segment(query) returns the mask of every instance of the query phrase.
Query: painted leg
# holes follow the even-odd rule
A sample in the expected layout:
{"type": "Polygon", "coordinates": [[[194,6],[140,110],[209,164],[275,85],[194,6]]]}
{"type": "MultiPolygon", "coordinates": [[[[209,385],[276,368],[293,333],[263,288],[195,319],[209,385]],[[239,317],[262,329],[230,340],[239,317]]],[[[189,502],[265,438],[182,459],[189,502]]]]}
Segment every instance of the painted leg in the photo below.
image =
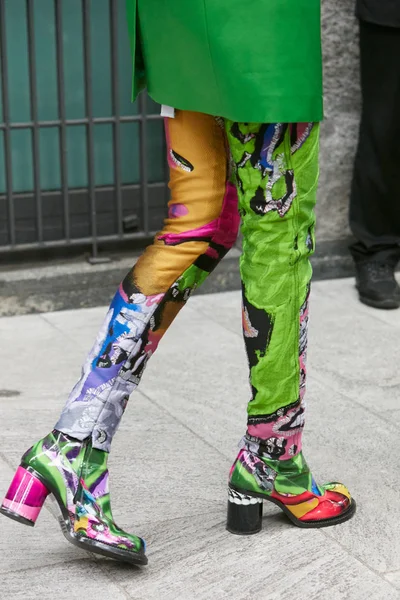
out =
{"type": "Polygon", "coordinates": [[[279,505],[296,525],[304,527],[318,527],[332,525],[348,519],[354,514],[355,504],[346,488],[341,484],[316,485],[302,453],[302,432],[304,428],[308,310],[308,303],[312,271],[309,258],[314,250],[314,210],[318,178],[318,124],[243,124],[227,123],[228,137],[237,171],[240,213],[242,217],[243,247],[241,270],[243,285],[243,329],[250,370],[251,398],[248,407],[248,428],[230,475],[230,484],[228,529],[237,533],[253,533],[261,528],[261,503],[265,498],[279,505]]]}
{"type": "Polygon", "coordinates": [[[176,119],[166,119],[167,144],[171,175],[170,184],[172,198],[169,204],[169,214],[163,229],[119,287],[108,312],[105,322],[83,368],[82,377],[72,391],[55,429],[82,441],[91,435],[93,447],[108,451],[130,395],[139,383],[147,362],[156,349],[162,336],[191,294],[206,278],[235,242],[239,223],[236,188],[228,179],[228,164],[225,133],[214,118],[197,113],[178,112],[176,119]]]}
{"type": "Polygon", "coordinates": [[[171,168],[169,215],[162,230],[118,288],[93,348],[84,365],[80,379],[71,393],[54,431],[28,451],[22,459],[21,468],[0,510],[8,516],[27,524],[26,515],[38,516],[38,504],[43,504],[47,493],[54,493],[62,512],[63,529],[69,540],[92,551],[137,564],[146,564],[144,541],[123,531],[113,521],[109,500],[107,459],[112,439],[124,412],[129,396],[139,383],[147,362],[155,351],[163,335],[191,294],[206,278],[235,242],[239,223],[236,186],[229,182],[228,158],[225,131],[213,117],[196,113],[178,112],[176,119],[166,121],[169,163],[171,168]],[[26,496],[26,502],[37,503],[22,505],[14,494],[22,472],[24,485],[32,485],[33,493],[26,496]]]}

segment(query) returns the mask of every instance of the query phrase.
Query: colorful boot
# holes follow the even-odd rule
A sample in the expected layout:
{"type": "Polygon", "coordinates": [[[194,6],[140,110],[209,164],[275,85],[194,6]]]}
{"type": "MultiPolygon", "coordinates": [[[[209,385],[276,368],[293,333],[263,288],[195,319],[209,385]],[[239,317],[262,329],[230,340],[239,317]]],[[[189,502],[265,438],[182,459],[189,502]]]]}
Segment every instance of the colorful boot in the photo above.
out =
{"type": "Polygon", "coordinates": [[[34,526],[44,502],[49,494],[53,495],[59,506],[61,513],[59,520],[63,532],[68,541],[85,550],[130,563],[140,565],[148,564],[145,554],[145,542],[139,537],[126,533],[115,524],[112,516],[108,486],[107,453],[93,448],[89,439],[82,442],[73,439],[55,430],[25,453],[1,507],[0,512],[13,519],[29,526],[34,526]]]}
{"type": "Polygon", "coordinates": [[[171,170],[170,184],[171,194],[167,219],[162,230],[142,255],[117,290],[93,348],[84,364],[81,377],[72,391],[52,434],[40,442],[24,456],[1,510],[6,515],[28,525],[33,525],[48,494],[53,493],[62,511],[62,527],[69,541],[89,550],[138,564],[147,564],[143,541],[120,530],[113,521],[109,504],[106,461],[113,437],[119,425],[129,397],[139,383],[145,368],[163,336],[194,290],[199,287],[235,243],[239,225],[236,187],[231,181],[231,171],[225,133],[220,121],[209,115],[178,110],[174,119],[166,119],[168,157],[171,170]]]}
{"type": "Polygon", "coordinates": [[[262,524],[263,499],[278,505],[296,526],[306,528],[315,528],[335,525],[351,518],[355,513],[356,505],[346,487],[339,483],[328,483],[321,487],[316,484],[301,452],[291,459],[285,460],[271,460],[262,455],[257,455],[245,447],[240,452],[231,470],[229,484],[227,529],[232,533],[241,534],[250,534],[260,532],[262,524]]]}
{"type": "Polygon", "coordinates": [[[251,397],[248,407],[248,427],[242,448],[230,474],[227,529],[234,533],[255,533],[261,529],[263,499],[278,505],[295,525],[302,527],[319,527],[337,524],[352,517],[357,507],[343,484],[331,483],[320,487],[316,485],[302,454],[302,435],[305,419],[305,404],[307,341],[310,285],[312,270],[309,259],[315,248],[315,218],[314,211],[318,178],[319,125],[311,123],[240,124],[227,122],[227,134],[236,169],[243,238],[243,253],[241,261],[241,274],[243,285],[243,331],[250,371],[251,397]]]}

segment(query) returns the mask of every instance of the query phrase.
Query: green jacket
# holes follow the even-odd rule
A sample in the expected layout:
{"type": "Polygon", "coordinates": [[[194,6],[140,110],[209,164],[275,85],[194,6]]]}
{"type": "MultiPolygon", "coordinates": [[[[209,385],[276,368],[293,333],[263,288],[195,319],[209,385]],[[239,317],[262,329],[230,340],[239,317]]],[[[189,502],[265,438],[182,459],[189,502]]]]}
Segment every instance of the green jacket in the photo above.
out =
{"type": "Polygon", "coordinates": [[[197,111],[225,117],[240,122],[308,122],[321,120],[323,115],[322,98],[322,70],[320,28],[320,0],[127,0],[128,20],[134,62],[133,98],[146,86],[150,95],[155,101],[181,109],[197,111]]]}

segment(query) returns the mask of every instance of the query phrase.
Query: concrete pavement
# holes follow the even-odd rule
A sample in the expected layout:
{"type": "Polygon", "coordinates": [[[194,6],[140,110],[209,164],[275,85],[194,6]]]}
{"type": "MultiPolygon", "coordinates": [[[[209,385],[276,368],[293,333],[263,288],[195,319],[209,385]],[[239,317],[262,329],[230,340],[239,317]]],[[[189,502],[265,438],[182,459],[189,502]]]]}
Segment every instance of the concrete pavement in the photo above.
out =
{"type": "MultiPolygon", "coordinates": [[[[119,525],[144,537],[148,543],[149,567],[135,569],[90,555],[68,544],[60,533],[52,505],[46,505],[34,530],[0,517],[0,599],[81,600],[86,597],[101,600],[209,600],[326,600],[391,600],[400,598],[400,343],[400,311],[382,312],[358,304],[352,279],[315,282],[312,295],[309,361],[308,420],[305,436],[305,452],[318,480],[341,480],[348,484],[359,505],[355,519],[338,527],[319,530],[300,530],[290,525],[275,507],[266,507],[262,533],[248,537],[233,536],[225,531],[226,489],[227,474],[244,428],[248,392],[246,359],[241,338],[240,293],[234,292],[194,297],[184,309],[150,363],[139,391],[134,394],[115,440],[110,462],[114,514],[119,525]]],[[[2,421],[0,452],[0,494],[4,494],[23,450],[52,428],[66,396],[79,375],[80,366],[102,320],[105,308],[86,309],[0,318],[0,402],[2,421]]]]}

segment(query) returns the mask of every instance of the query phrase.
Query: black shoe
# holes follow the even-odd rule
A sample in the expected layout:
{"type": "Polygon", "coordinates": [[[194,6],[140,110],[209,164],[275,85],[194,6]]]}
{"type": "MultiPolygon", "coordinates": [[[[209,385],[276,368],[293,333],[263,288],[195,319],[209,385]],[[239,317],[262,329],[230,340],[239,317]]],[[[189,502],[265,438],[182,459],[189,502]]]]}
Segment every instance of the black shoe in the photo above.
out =
{"type": "Polygon", "coordinates": [[[396,264],[371,260],[356,263],[356,284],[359,294],[360,301],[365,304],[376,308],[385,309],[395,309],[400,307],[400,288],[395,278],[394,272],[396,264]]]}

